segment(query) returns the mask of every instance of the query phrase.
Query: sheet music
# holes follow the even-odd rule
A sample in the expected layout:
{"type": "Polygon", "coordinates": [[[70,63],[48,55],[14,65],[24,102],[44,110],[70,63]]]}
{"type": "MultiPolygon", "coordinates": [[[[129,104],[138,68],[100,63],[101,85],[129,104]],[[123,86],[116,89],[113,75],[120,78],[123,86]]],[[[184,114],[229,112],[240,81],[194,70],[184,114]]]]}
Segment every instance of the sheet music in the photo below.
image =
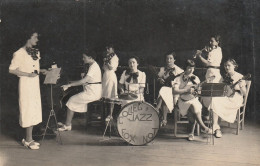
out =
{"type": "Polygon", "coordinates": [[[60,78],[60,74],[61,68],[53,68],[49,71],[48,72],[45,78],[44,83],[45,84],[56,84],[58,79],[60,78]]]}

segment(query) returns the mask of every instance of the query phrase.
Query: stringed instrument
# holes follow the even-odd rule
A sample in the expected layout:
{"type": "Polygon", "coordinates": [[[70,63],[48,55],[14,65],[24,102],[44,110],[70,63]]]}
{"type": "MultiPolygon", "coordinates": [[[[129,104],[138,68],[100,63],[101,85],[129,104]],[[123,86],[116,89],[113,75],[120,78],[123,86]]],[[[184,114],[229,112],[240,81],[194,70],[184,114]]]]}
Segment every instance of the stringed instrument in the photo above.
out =
{"type": "Polygon", "coordinates": [[[215,77],[216,76],[212,76],[207,79],[198,84],[194,81],[191,79],[189,80],[194,84],[190,86],[190,87],[194,89],[194,92],[190,94],[182,94],[180,95],[183,100],[187,101],[197,97],[199,93],[199,89],[201,86],[203,84],[210,81],[211,79],[212,81],[215,77]]]}
{"type": "Polygon", "coordinates": [[[244,76],[240,79],[234,83],[228,84],[225,86],[224,95],[228,97],[233,97],[236,91],[235,89],[234,89],[237,84],[242,80],[249,80],[251,78],[251,74],[248,73],[248,74],[244,76]]]}

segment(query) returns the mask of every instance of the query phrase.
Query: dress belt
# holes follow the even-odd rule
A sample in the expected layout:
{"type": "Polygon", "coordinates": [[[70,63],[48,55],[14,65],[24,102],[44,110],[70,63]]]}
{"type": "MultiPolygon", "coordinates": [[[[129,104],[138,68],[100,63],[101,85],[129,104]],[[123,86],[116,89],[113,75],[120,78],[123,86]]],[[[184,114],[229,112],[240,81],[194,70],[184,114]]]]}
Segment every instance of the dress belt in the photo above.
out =
{"type": "Polygon", "coordinates": [[[96,82],[92,83],[86,83],[86,85],[93,84],[101,84],[101,82],[96,82]]]}
{"type": "Polygon", "coordinates": [[[220,66],[207,66],[207,68],[221,69],[220,68],[220,66]]]}

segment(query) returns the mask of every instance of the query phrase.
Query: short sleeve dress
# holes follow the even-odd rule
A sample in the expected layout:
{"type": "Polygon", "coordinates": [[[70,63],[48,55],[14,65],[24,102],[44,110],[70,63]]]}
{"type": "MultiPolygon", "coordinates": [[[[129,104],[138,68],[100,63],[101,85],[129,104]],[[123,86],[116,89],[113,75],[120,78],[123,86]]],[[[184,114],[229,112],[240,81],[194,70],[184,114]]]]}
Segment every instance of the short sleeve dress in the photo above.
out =
{"type": "MultiPolygon", "coordinates": [[[[42,113],[41,98],[40,93],[39,76],[34,77],[20,76],[19,79],[19,108],[20,112],[19,121],[21,127],[25,128],[36,125],[42,122],[42,113]]],[[[20,48],[20,49],[16,51],[13,55],[13,58],[9,67],[9,70],[14,70],[18,69],[20,71],[28,73],[32,73],[36,70],[37,70],[39,74],[40,67],[39,61],[40,59],[40,55],[39,51],[37,55],[38,59],[37,60],[33,60],[31,56],[27,52],[24,48],[20,48]]]]}
{"type": "MultiPolygon", "coordinates": [[[[158,97],[161,97],[162,99],[165,103],[170,113],[171,113],[174,107],[174,103],[178,102],[177,101],[177,97],[178,97],[177,95],[175,99],[173,96],[172,91],[172,86],[164,86],[160,89],[158,97]],[[176,101],[173,101],[174,100],[176,101]]],[[[159,78],[163,78],[165,80],[170,76],[165,67],[161,67],[159,72],[158,75],[159,78]]],[[[174,76],[176,76],[184,72],[185,71],[181,69],[181,68],[176,65],[175,64],[174,68],[173,72],[172,72],[174,76]]]]}
{"type": "Polygon", "coordinates": [[[129,83],[126,81],[129,76],[130,78],[130,75],[126,74],[126,70],[122,73],[119,83],[125,85],[125,90],[135,94],[139,97],[138,98],[134,100],[125,100],[122,102],[123,104],[124,105],[133,101],[144,101],[144,97],[143,93],[139,93],[139,88],[141,87],[145,88],[146,80],[146,74],[143,72],[139,70],[138,71],[137,84],[133,84],[133,79],[132,77],[129,83]]]}
{"type": "Polygon", "coordinates": [[[99,100],[101,98],[102,94],[101,75],[101,71],[99,66],[95,61],[89,68],[87,75],[90,79],[89,78],[88,83],[98,83],[96,84],[87,84],[87,82],[84,86],[84,91],[77,94],[71,97],[66,104],[67,107],[71,110],[75,112],[81,112],[79,113],[87,112],[87,104],[93,101],[99,100]]]}
{"type": "Polygon", "coordinates": [[[110,59],[110,64],[112,67],[111,71],[104,63],[104,72],[102,82],[102,97],[107,98],[116,98],[118,97],[117,88],[117,77],[115,73],[115,72],[117,69],[119,63],[119,59],[116,54],[110,59]]]}

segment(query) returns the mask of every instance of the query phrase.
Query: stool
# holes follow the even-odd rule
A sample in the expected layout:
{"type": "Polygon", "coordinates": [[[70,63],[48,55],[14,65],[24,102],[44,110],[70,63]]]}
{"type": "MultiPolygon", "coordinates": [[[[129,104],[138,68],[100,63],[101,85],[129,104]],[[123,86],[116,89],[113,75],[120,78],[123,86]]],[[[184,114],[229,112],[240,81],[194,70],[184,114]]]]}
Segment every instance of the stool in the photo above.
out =
{"type": "Polygon", "coordinates": [[[96,100],[98,101],[94,101],[90,103],[88,103],[88,110],[86,114],[86,126],[97,126],[95,125],[104,126],[105,124],[105,113],[103,107],[103,101],[101,100],[96,100]]]}

